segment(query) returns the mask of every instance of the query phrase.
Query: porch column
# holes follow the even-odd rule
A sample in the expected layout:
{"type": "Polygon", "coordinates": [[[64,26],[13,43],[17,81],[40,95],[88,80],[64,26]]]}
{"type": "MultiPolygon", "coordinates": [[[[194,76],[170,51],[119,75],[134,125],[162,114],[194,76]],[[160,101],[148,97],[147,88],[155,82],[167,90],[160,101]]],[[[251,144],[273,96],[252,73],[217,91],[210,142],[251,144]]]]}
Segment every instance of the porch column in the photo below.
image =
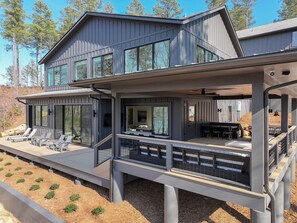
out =
{"type": "Polygon", "coordinates": [[[276,211],[276,223],[283,223],[284,219],[284,183],[281,181],[279,184],[279,186],[275,193],[275,197],[276,205],[275,203],[276,211]]]}
{"type": "Polygon", "coordinates": [[[290,167],[289,167],[286,172],[283,179],[284,185],[284,209],[286,210],[290,209],[290,196],[291,198],[290,194],[291,190],[290,191],[291,187],[291,171],[290,167]]]}
{"type": "Polygon", "coordinates": [[[264,132],[264,93],[265,87],[263,83],[253,83],[252,86],[252,149],[250,167],[250,171],[251,191],[259,193],[263,193],[264,177],[264,132]]]}
{"type": "Polygon", "coordinates": [[[297,126],[297,98],[292,98],[292,125],[293,125],[297,126]]]}
{"type": "Polygon", "coordinates": [[[293,159],[290,165],[291,171],[291,183],[295,183],[295,168],[296,168],[295,164],[295,160],[293,159]]]}
{"type": "MultiPolygon", "coordinates": [[[[113,96],[112,103],[112,152],[115,160],[116,159],[120,156],[120,143],[116,136],[117,136],[117,134],[121,133],[121,101],[120,94],[113,92],[112,95],[113,96]]],[[[124,178],[123,173],[118,170],[115,170],[114,167],[113,163],[111,163],[112,167],[111,169],[112,173],[111,180],[111,184],[110,188],[112,195],[111,193],[111,198],[112,202],[116,203],[120,203],[123,201],[124,197],[124,178]]]]}
{"type": "Polygon", "coordinates": [[[270,210],[267,209],[264,213],[257,211],[251,210],[251,223],[271,223],[271,214],[270,210]]]}
{"type": "Polygon", "coordinates": [[[178,223],[178,188],[168,185],[164,185],[164,223],[178,223]]]}
{"type": "MultiPolygon", "coordinates": [[[[288,109],[289,111],[288,106],[289,96],[287,95],[282,95],[281,98],[281,129],[282,133],[287,133],[288,131],[288,113],[289,115],[288,109]]],[[[288,143],[288,136],[287,138],[286,149],[286,153],[288,153],[288,146],[289,148],[288,143]]]]}

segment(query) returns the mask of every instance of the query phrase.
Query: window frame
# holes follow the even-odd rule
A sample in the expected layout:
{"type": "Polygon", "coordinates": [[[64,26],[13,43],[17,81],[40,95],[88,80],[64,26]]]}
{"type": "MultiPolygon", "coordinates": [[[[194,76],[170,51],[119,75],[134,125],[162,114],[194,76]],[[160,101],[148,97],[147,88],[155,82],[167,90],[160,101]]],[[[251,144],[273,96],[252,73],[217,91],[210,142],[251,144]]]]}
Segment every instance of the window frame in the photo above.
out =
{"type": "Polygon", "coordinates": [[[48,114],[49,105],[45,105],[46,104],[42,105],[34,105],[33,107],[34,115],[33,113],[34,121],[34,126],[44,127],[48,127],[49,123],[48,124],[49,118],[48,119],[49,113],[48,114]],[[47,107],[46,112],[46,126],[43,122],[43,119],[42,112],[44,107],[47,107]],[[36,123],[36,113],[37,115],[36,107],[40,107],[39,116],[39,123],[36,123]]]}
{"type": "Polygon", "coordinates": [[[221,57],[217,54],[199,45],[197,45],[196,48],[196,63],[206,63],[213,62],[221,60],[222,57],[221,57]],[[203,62],[199,62],[198,59],[198,48],[202,49],[203,51],[202,50],[203,54],[203,62]],[[211,58],[208,62],[206,59],[208,54],[212,55],[211,56],[211,58]],[[216,60],[212,60],[213,57],[215,57],[218,59],[216,60]]]}
{"type": "Polygon", "coordinates": [[[69,81],[68,80],[69,68],[67,63],[64,64],[63,64],[56,66],[48,67],[47,70],[47,86],[49,87],[58,86],[62,86],[67,85],[69,81]],[[61,84],[61,79],[62,81],[61,74],[62,68],[64,65],[67,69],[66,76],[67,79],[67,83],[63,84],[61,84]],[[60,83],[60,84],[58,84],[55,83],[55,75],[54,70],[55,68],[59,68],[60,74],[60,79],[59,77],[60,83]],[[53,77],[52,75],[53,81],[52,79],[53,83],[52,85],[48,84],[50,83],[49,80],[49,72],[50,68],[52,71],[53,77]]]}
{"type": "Polygon", "coordinates": [[[297,46],[297,31],[293,31],[291,35],[292,38],[291,45],[292,48],[296,48],[297,46]]]}
{"type": "Polygon", "coordinates": [[[113,69],[114,62],[113,59],[113,53],[111,53],[113,52],[109,53],[93,57],[92,57],[91,61],[92,73],[92,78],[104,77],[108,76],[112,76],[114,74],[113,69]],[[111,55],[112,59],[112,65],[111,69],[112,71],[111,75],[104,75],[103,70],[103,65],[104,57],[108,56],[111,55]],[[100,60],[101,67],[101,75],[99,76],[94,76],[94,59],[98,59],[96,58],[102,58],[100,59],[101,61],[100,60]]]}
{"type": "Polygon", "coordinates": [[[75,81],[82,80],[84,79],[77,79],[77,75],[76,64],[80,62],[86,61],[86,69],[87,67],[86,74],[86,80],[88,77],[88,60],[86,57],[85,59],[74,61],[74,79],[75,81]]]}
{"type": "MultiPolygon", "coordinates": [[[[126,74],[135,73],[133,72],[126,72],[126,51],[136,49],[137,54],[136,57],[136,70],[135,72],[141,72],[146,71],[153,70],[157,69],[155,67],[155,44],[168,41],[169,43],[169,48],[168,63],[168,67],[165,68],[169,68],[170,66],[170,53],[171,49],[170,46],[171,40],[169,39],[163,39],[165,40],[156,41],[158,42],[153,42],[137,46],[138,47],[132,47],[125,49],[124,50],[124,74],[126,74]],[[152,45],[152,69],[144,70],[139,70],[139,50],[141,47],[150,46],[148,45],[152,45]]],[[[157,68],[160,69],[165,69],[163,68],[157,68]]]]}

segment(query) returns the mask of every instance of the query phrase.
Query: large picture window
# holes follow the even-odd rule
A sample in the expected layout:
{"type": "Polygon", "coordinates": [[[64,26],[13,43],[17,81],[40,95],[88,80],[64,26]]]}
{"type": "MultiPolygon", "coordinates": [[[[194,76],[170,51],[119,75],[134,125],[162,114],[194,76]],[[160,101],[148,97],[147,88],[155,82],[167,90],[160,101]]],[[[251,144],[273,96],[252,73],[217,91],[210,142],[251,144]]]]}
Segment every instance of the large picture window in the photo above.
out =
{"type": "Polygon", "coordinates": [[[292,33],[292,47],[297,47],[297,31],[293,32],[292,33]]]}
{"type": "Polygon", "coordinates": [[[215,61],[219,60],[219,56],[199,46],[197,46],[197,63],[202,63],[215,61]]]}
{"type": "Polygon", "coordinates": [[[44,105],[37,105],[35,106],[34,107],[34,125],[37,126],[41,126],[46,127],[48,124],[48,106],[44,105]]]}
{"type": "Polygon", "coordinates": [[[93,77],[109,76],[113,74],[113,58],[112,54],[109,54],[105,55],[93,58],[92,63],[92,67],[93,77]]]}
{"type": "Polygon", "coordinates": [[[83,60],[81,61],[75,62],[75,80],[82,80],[87,78],[87,60],[83,60]]]}
{"type": "Polygon", "coordinates": [[[169,39],[165,41],[159,42],[142,46],[130,49],[125,50],[125,73],[129,73],[139,71],[144,71],[153,69],[157,69],[168,68],[169,66],[169,54],[170,44],[169,39]]]}
{"type": "Polygon", "coordinates": [[[48,73],[47,71],[48,77],[48,86],[60,85],[64,85],[68,83],[68,69],[67,65],[61,65],[63,66],[59,66],[48,68],[48,73]]]}
{"type": "Polygon", "coordinates": [[[126,131],[130,133],[137,133],[149,136],[152,135],[169,136],[169,106],[126,106],[126,131]]]}

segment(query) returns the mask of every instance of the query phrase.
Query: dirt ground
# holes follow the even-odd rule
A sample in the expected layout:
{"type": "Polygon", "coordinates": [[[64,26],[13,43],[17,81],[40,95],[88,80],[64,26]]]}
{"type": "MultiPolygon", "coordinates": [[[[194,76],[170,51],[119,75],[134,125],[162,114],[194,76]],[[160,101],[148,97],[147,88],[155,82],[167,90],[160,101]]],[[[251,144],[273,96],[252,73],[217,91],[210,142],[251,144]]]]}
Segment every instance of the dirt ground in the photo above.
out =
{"type": "MultiPolygon", "coordinates": [[[[27,196],[62,219],[70,223],[93,222],[111,222],[131,223],[135,222],[139,223],[146,222],[163,223],[163,185],[144,180],[137,180],[126,185],[125,188],[125,201],[121,204],[113,204],[108,201],[108,190],[102,188],[85,182],[82,187],[77,185],[73,184],[74,178],[58,173],[49,173],[48,170],[37,166],[30,166],[27,161],[17,160],[13,157],[0,154],[3,159],[0,163],[0,168],[4,168],[0,173],[0,180],[4,182],[23,194],[27,196]],[[45,194],[49,191],[49,186],[56,182],[61,186],[56,190],[56,194],[53,199],[49,200],[44,199],[45,194]],[[76,203],[79,207],[77,211],[73,213],[66,214],[63,210],[68,203],[76,203]],[[98,206],[104,207],[105,211],[102,215],[95,217],[91,214],[91,210],[98,206]],[[69,196],[76,193],[82,198],[75,202],[70,202],[69,196]],[[41,189],[34,191],[28,191],[33,184],[39,184],[41,189]],[[40,183],[36,183],[35,178],[43,177],[44,181],[40,183]],[[16,181],[21,178],[24,178],[26,182],[17,184],[16,181]],[[23,175],[28,171],[32,171],[33,175],[23,175]],[[15,174],[9,178],[5,176],[8,173],[15,174]],[[11,166],[5,166],[6,162],[11,162],[11,166]],[[21,167],[21,170],[16,171],[16,167],[21,167]]],[[[180,207],[179,219],[181,223],[195,223],[199,222],[208,223],[245,223],[250,222],[250,216],[249,209],[228,203],[208,198],[195,194],[181,190],[179,196],[180,207]]],[[[285,211],[285,222],[290,223],[297,222],[297,183],[292,186],[291,201],[292,205],[290,210],[285,211]]]]}

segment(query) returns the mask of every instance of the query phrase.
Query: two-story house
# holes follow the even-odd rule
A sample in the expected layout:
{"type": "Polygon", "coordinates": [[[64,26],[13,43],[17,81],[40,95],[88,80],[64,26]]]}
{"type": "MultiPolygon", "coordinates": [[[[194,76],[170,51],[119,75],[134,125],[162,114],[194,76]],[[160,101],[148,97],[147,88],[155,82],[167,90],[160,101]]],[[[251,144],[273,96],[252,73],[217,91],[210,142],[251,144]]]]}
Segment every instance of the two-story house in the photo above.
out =
{"type": "Polygon", "coordinates": [[[283,211],[290,199],[284,195],[290,193],[291,173],[295,173],[297,109],[297,94],[291,86],[297,78],[297,51],[290,51],[245,57],[226,8],[222,7],[181,19],[171,19],[86,12],[79,20],[45,56],[40,62],[45,65],[46,75],[45,93],[18,97],[26,100],[28,125],[41,131],[53,131],[57,137],[61,133],[74,135],[74,142],[93,146],[96,166],[107,160],[110,165],[110,199],[115,202],[121,202],[124,198],[124,184],[126,175],[138,177],[164,184],[164,222],[178,222],[178,190],[182,189],[207,196],[245,206],[251,209],[253,222],[270,222],[270,216],[280,222],[283,218],[283,211]],[[240,138],[239,127],[218,122],[218,113],[217,100],[252,98],[252,112],[253,132],[251,141],[243,144],[234,140],[225,142],[222,138],[240,138]],[[267,98],[270,93],[280,95],[282,107],[282,133],[268,144],[267,121],[267,98]],[[288,128],[289,101],[292,101],[293,126],[288,128]],[[111,138],[111,145],[101,146],[111,138]],[[104,160],[100,158],[105,151],[104,160]]]}

